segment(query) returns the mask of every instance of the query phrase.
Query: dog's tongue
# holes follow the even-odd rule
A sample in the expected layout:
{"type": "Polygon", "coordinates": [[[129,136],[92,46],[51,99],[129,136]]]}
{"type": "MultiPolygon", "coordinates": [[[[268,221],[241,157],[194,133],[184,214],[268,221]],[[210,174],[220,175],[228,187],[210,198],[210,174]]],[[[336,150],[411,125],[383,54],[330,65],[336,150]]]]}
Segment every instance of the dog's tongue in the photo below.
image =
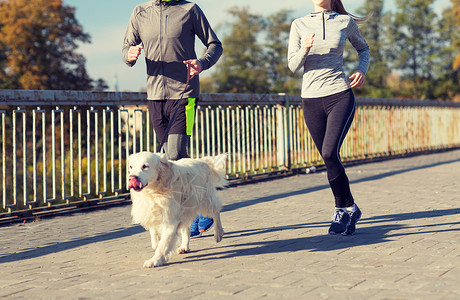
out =
{"type": "Polygon", "coordinates": [[[128,188],[130,189],[132,188],[136,190],[137,189],[142,189],[143,187],[142,182],[139,180],[135,178],[130,178],[128,184],[128,188]]]}

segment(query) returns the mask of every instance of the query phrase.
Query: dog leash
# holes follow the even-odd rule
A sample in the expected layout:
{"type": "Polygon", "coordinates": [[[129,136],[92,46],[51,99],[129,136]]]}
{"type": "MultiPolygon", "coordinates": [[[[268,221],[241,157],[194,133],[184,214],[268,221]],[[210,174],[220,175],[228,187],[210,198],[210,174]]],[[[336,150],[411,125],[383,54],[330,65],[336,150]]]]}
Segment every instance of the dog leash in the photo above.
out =
{"type": "MultiPolygon", "coordinates": [[[[178,104],[176,109],[169,123],[164,136],[157,150],[158,154],[162,149],[168,137],[169,133],[169,132],[176,117],[180,105],[178,104]]],[[[181,93],[181,97],[179,101],[183,100],[183,96],[189,84],[190,78],[190,68],[191,70],[190,64],[187,64],[187,77],[184,89],[183,90],[181,93]]]]}

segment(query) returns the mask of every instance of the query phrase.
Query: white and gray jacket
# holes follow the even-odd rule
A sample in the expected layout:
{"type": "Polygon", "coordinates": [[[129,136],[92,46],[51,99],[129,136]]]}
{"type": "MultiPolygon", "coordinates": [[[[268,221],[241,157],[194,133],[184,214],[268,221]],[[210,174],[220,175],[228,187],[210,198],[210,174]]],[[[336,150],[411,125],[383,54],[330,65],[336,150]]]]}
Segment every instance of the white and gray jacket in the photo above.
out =
{"type": "MultiPolygon", "coordinates": [[[[198,59],[204,70],[208,69],[216,63],[222,54],[222,45],[210,25],[201,9],[196,4],[183,0],[172,0],[168,1],[152,0],[135,7],[130,19],[124,40],[122,51],[122,59],[129,66],[133,66],[136,62],[128,62],[128,53],[130,46],[143,45],[147,69],[147,92],[149,100],[159,100],[180,99],[185,86],[187,75],[186,66],[183,61],[197,58],[195,50],[195,35],[200,39],[207,49],[206,53],[198,59]]],[[[189,85],[184,93],[183,98],[199,98],[199,75],[190,80],[189,85]]]]}
{"type": "Polygon", "coordinates": [[[356,68],[366,74],[368,69],[370,56],[370,50],[368,45],[362,36],[355,21],[350,16],[339,14],[333,11],[324,11],[326,12],[313,13],[298,19],[294,20],[291,26],[288,50],[288,66],[292,72],[296,72],[303,67],[303,78],[301,96],[303,98],[314,98],[327,96],[344,91],[350,88],[348,79],[344,72],[343,65],[343,52],[347,38],[358,52],[359,60],[359,66],[356,68]],[[303,38],[315,34],[312,47],[307,52],[302,45],[303,38]]]}

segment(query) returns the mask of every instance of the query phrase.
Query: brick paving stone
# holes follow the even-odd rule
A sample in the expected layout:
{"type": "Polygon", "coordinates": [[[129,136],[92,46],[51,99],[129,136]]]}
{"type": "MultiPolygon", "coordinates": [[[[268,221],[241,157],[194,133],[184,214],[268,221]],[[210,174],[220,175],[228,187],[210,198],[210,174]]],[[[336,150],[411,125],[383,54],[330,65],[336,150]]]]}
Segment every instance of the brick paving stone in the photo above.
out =
{"type": "Polygon", "coordinates": [[[364,213],[356,234],[350,237],[330,236],[327,232],[333,208],[333,199],[324,172],[296,176],[233,187],[219,192],[224,202],[222,220],[225,231],[224,240],[216,245],[211,233],[191,241],[191,252],[184,255],[174,255],[167,265],[153,269],[142,269],[143,261],[153,256],[147,231],[131,223],[129,205],[38,220],[38,222],[0,227],[0,297],[22,299],[261,299],[460,299],[458,280],[460,276],[460,171],[460,150],[451,151],[353,166],[347,169],[355,199],[364,213]]]}

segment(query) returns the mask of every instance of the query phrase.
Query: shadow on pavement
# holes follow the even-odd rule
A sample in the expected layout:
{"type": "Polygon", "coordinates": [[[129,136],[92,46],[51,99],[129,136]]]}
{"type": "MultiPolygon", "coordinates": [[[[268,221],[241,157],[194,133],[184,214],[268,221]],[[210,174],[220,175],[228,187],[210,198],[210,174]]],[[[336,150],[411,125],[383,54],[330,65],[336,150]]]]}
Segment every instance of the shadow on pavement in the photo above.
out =
{"type": "MultiPolygon", "coordinates": [[[[389,241],[398,236],[413,235],[454,231],[460,231],[460,226],[451,228],[455,225],[460,225],[460,222],[453,222],[412,226],[403,224],[392,224],[407,220],[432,218],[456,215],[460,215],[460,208],[375,216],[370,218],[363,218],[360,223],[376,224],[385,222],[391,224],[361,227],[354,236],[332,236],[328,234],[287,239],[257,241],[249,243],[242,243],[213,248],[213,253],[204,254],[192,253],[185,258],[195,261],[228,258],[243,256],[248,256],[273,253],[284,253],[294,251],[308,250],[316,252],[331,251],[364,245],[377,244],[389,241]],[[432,230],[436,226],[452,226],[448,229],[432,230]],[[397,232],[403,230],[405,232],[397,232]]],[[[141,226],[134,226],[92,236],[60,243],[55,243],[34,249],[28,249],[15,253],[0,256],[0,263],[4,263],[39,257],[75,248],[94,243],[121,238],[145,232],[141,226]]],[[[235,238],[253,236],[269,233],[275,233],[284,231],[323,227],[326,232],[330,222],[317,222],[315,223],[304,223],[284,226],[229,232],[225,233],[225,240],[231,240],[235,238]]],[[[170,263],[175,264],[185,263],[189,260],[170,263]]]]}
{"type": "MultiPolygon", "coordinates": [[[[460,226],[444,230],[423,231],[427,229],[443,225],[459,225],[460,222],[455,222],[431,225],[415,226],[400,224],[392,224],[401,221],[415,219],[432,218],[450,215],[460,215],[460,208],[441,210],[425,211],[377,216],[361,219],[361,223],[377,224],[376,225],[360,228],[357,234],[352,237],[322,235],[270,241],[261,241],[230,245],[217,248],[211,254],[196,254],[192,253],[186,258],[197,260],[219,259],[268,253],[282,253],[301,250],[320,251],[329,251],[363,245],[376,244],[385,242],[396,236],[422,234],[447,231],[460,231],[460,226]],[[387,225],[377,225],[380,223],[391,223],[387,225]],[[406,230],[398,234],[401,229],[406,230]]],[[[126,237],[144,232],[143,227],[136,226],[103,233],[97,235],[64,242],[51,244],[38,248],[26,249],[13,253],[0,256],[0,264],[10,262],[39,257],[54,253],[71,249],[94,243],[126,237]]],[[[229,211],[265,202],[277,200],[287,197],[309,193],[329,188],[328,184],[304,189],[272,195],[231,204],[225,205],[222,211],[229,211]]],[[[329,222],[307,223],[284,226],[257,229],[226,233],[225,239],[279,232],[286,230],[305,229],[316,227],[323,227],[326,233],[329,222]]],[[[459,159],[420,166],[412,167],[354,180],[352,183],[371,181],[407,172],[458,162],[459,159]]],[[[186,261],[173,263],[185,263],[186,261]]]]}
{"type": "Polygon", "coordinates": [[[39,257],[71,249],[76,248],[89,244],[110,240],[117,239],[133,235],[138,234],[145,231],[142,227],[138,226],[133,227],[125,228],[105,233],[98,234],[93,236],[87,237],[82,238],[64,242],[58,242],[37,248],[27,249],[13,253],[0,256],[0,264],[10,262],[39,257]]]}
{"type": "MultiPolygon", "coordinates": [[[[369,218],[363,219],[361,223],[367,223],[372,224],[384,222],[390,223],[386,225],[378,225],[359,228],[356,234],[352,236],[330,235],[326,234],[318,236],[310,236],[287,239],[271,240],[266,240],[247,243],[234,244],[216,248],[210,253],[202,254],[196,253],[192,253],[186,257],[194,262],[202,260],[218,259],[267,254],[285,253],[295,251],[308,250],[312,252],[318,252],[331,251],[366,245],[378,244],[390,241],[400,236],[418,235],[445,232],[460,231],[460,222],[451,222],[434,224],[418,225],[417,226],[399,223],[402,221],[417,219],[422,219],[456,215],[460,215],[460,208],[418,212],[377,216],[369,218]],[[441,226],[450,226],[450,228],[437,230],[435,228],[441,226]],[[451,227],[456,224],[458,227],[451,227]]],[[[306,229],[314,227],[324,227],[324,232],[327,232],[328,222],[321,223],[307,223],[276,227],[255,229],[236,232],[227,232],[223,239],[230,239],[248,236],[280,232],[287,230],[306,229]]],[[[171,264],[182,263],[186,263],[187,260],[179,262],[174,262],[171,264]]]]}
{"type": "Polygon", "coordinates": [[[455,160],[451,160],[440,162],[419,166],[402,169],[400,170],[396,170],[376,175],[364,178],[351,181],[350,182],[351,184],[382,179],[383,178],[389,177],[400,174],[413,171],[429,168],[435,167],[448,164],[455,163],[460,161],[460,159],[453,159],[455,160]]]}
{"type": "MultiPolygon", "coordinates": [[[[230,211],[249,206],[255,205],[260,203],[267,202],[298,195],[306,194],[318,191],[329,188],[329,185],[321,185],[319,186],[311,187],[299,190],[266,196],[259,198],[234,203],[223,206],[222,212],[230,211]]],[[[434,163],[425,165],[407,168],[399,170],[392,171],[380,174],[362,178],[350,181],[350,184],[354,184],[362,182],[377,180],[388,177],[404,173],[422,169],[434,167],[441,165],[453,163],[460,161],[460,159],[456,159],[447,161],[434,163]]],[[[309,176],[305,174],[304,176],[309,176]]]]}
{"type": "Polygon", "coordinates": [[[239,202],[226,205],[223,206],[222,212],[230,211],[254,205],[261,203],[268,202],[297,195],[307,194],[310,193],[329,188],[329,185],[321,185],[300,190],[282,193],[274,195],[271,195],[259,198],[239,202]]]}

